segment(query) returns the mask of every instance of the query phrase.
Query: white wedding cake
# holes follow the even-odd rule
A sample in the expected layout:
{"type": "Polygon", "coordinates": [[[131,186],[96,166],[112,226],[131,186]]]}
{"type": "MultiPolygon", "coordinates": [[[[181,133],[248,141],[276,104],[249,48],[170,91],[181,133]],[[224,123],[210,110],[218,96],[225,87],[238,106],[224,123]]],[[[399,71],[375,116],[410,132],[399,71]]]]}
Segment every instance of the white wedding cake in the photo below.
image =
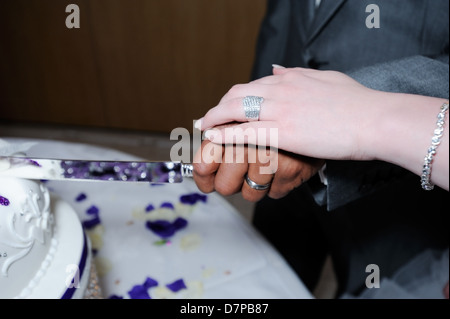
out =
{"type": "Polygon", "coordinates": [[[64,201],[50,193],[43,182],[5,177],[0,177],[0,298],[22,298],[43,299],[56,298],[60,299],[85,298],[92,282],[91,262],[92,258],[89,241],[84,232],[80,221],[76,213],[71,206],[64,201]]]}

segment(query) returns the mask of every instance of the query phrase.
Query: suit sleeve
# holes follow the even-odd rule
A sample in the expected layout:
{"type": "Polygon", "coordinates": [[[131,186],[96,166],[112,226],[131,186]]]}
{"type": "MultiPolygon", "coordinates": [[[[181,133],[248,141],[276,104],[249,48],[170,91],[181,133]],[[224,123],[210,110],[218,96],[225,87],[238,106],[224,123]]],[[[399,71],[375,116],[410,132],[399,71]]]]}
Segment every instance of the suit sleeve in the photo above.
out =
{"type": "Polygon", "coordinates": [[[291,0],[267,0],[267,11],[262,23],[260,30],[256,47],[256,51],[254,64],[251,76],[252,80],[257,79],[272,74],[272,64],[282,64],[283,59],[287,45],[289,33],[291,8],[291,0]]]}
{"type": "MultiPolygon", "coordinates": [[[[364,68],[348,74],[358,82],[370,88],[382,91],[422,95],[449,99],[449,59],[448,52],[436,58],[431,58],[423,56],[414,56],[395,61],[364,68]]],[[[314,191],[316,202],[331,211],[360,198],[370,194],[381,188],[394,180],[400,181],[413,173],[390,163],[378,162],[328,161],[326,170],[328,185],[325,192],[314,191]]]]}

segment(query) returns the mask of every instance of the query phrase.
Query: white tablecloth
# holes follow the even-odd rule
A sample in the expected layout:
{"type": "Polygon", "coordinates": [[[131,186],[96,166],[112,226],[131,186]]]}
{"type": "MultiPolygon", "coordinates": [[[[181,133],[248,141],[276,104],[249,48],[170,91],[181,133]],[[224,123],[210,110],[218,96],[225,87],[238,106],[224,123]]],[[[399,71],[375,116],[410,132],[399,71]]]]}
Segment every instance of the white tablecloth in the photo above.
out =
{"type": "MultiPolygon", "coordinates": [[[[48,187],[72,206],[85,226],[93,247],[96,264],[103,293],[106,298],[202,298],[208,299],[223,298],[312,298],[310,293],[284,260],[230,204],[218,194],[201,194],[192,180],[186,180],[182,183],[157,186],[145,183],[99,182],[47,182],[48,187]],[[163,234],[147,226],[152,225],[172,226],[173,234],[163,234]]],[[[134,156],[114,150],[88,145],[44,140],[4,139],[10,143],[38,142],[27,151],[28,156],[61,158],[111,160],[140,160],[134,156]]]]}

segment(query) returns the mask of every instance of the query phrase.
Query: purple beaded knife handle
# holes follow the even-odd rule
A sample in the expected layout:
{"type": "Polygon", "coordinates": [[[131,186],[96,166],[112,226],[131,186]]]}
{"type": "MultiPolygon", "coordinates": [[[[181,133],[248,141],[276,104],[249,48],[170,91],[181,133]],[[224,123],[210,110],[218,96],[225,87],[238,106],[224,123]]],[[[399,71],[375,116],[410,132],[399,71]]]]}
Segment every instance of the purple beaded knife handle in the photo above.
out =
{"type": "Polygon", "coordinates": [[[163,183],[181,183],[184,177],[193,177],[193,165],[176,162],[156,162],[134,161],[102,161],[59,159],[51,159],[19,157],[0,156],[0,177],[4,176],[28,179],[45,180],[98,181],[113,181],[163,183]]]}

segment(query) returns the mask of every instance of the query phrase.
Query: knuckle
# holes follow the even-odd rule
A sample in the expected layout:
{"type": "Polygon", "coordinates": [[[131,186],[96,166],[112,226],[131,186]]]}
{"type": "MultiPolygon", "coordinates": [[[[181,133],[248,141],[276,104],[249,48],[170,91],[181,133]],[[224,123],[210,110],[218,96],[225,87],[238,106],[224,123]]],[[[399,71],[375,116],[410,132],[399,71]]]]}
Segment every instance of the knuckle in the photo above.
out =
{"type": "Polygon", "coordinates": [[[302,172],[302,167],[299,163],[293,162],[289,164],[291,165],[281,165],[278,169],[277,173],[279,178],[280,178],[284,180],[289,180],[296,179],[302,172]]]}
{"type": "Polygon", "coordinates": [[[286,72],[283,76],[286,81],[290,81],[300,78],[298,77],[303,75],[303,74],[299,68],[295,68],[289,72],[286,72]]]}
{"type": "Polygon", "coordinates": [[[202,177],[210,175],[212,171],[212,164],[204,163],[193,163],[194,171],[194,175],[196,175],[202,177]]]}
{"type": "Polygon", "coordinates": [[[214,187],[217,192],[224,196],[230,196],[236,193],[237,191],[236,187],[233,186],[228,183],[222,182],[223,181],[218,181],[216,180],[214,187]]]}
{"type": "Polygon", "coordinates": [[[234,85],[229,89],[228,94],[232,95],[239,94],[240,91],[242,90],[243,84],[236,84],[234,85]]]}
{"type": "Polygon", "coordinates": [[[207,179],[196,177],[194,174],[194,181],[199,190],[204,193],[210,193],[214,191],[214,187],[213,183],[206,180],[207,179]]]}

